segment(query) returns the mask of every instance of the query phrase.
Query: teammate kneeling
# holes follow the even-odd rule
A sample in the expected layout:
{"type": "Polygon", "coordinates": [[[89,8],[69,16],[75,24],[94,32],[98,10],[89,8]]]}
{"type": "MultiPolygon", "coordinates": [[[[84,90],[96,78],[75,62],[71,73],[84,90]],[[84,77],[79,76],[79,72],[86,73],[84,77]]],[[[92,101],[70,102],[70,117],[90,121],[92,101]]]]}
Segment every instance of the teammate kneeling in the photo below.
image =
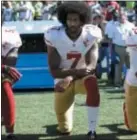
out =
{"type": "Polygon", "coordinates": [[[127,49],[129,53],[130,57],[130,68],[127,74],[125,82],[125,96],[124,111],[125,119],[125,123],[129,130],[136,132],[137,132],[137,26],[133,31],[131,35],[127,38],[126,42],[128,47],[127,49]]]}
{"type": "Polygon", "coordinates": [[[7,135],[6,140],[16,140],[16,138],[13,133],[14,133],[15,117],[15,105],[14,94],[12,89],[12,85],[17,81],[19,80],[21,76],[20,74],[14,67],[16,64],[16,62],[18,54],[18,50],[19,48],[22,44],[21,39],[17,31],[13,29],[12,29],[2,26],[2,84],[1,89],[2,87],[1,94],[1,110],[3,121],[4,126],[5,124],[6,133],[7,135]]]}
{"type": "Polygon", "coordinates": [[[55,79],[55,110],[58,122],[58,126],[57,130],[62,134],[68,134],[72,131],[73,123],[73,111],[75,94],[79,93],[86,94],[86,100],[88,115],[88,122],[89,126],[88,139],[93,140],[96,138],[96,133],[95,131],[97,123],[99,110],[100,98],[99,91],[96,78],[94,74],[94,71],[96,67],[98,56],[98,47],[96,43],[98,39],[102,39],[101,30],[97,27],[93,25],[89,24],[91,16],[90,15],[90,10],[84,2],[64,2],[58,9],[58,19],[62,24],[62,26],[54,27],[46,31],[44,36],[46,44],[48,48],[48,58],[49,62],[50,70],[52,74],[55,79]]]}

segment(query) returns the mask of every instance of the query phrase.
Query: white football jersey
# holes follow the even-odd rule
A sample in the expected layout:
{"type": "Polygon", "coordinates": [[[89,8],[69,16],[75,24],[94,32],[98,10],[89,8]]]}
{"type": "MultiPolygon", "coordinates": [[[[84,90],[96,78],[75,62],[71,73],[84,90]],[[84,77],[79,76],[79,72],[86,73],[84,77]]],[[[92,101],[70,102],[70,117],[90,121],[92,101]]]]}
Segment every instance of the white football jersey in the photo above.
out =
{"type": "Polygon", "coordinates": [[[22,44],[22,42],[19,34],[15,29],[6,27],[2,27],[2,56],[4,57],[8,54],[11,49],[15,48],[19,48],[22,44]]]}
{"type": "Polygon", "coordinates": [[[127,51],[129,52],[130,58],[130,69],[127,74],[126,80],[130,85],[137,86],[137,78],[135,74],[137,71],[137,28],[135,29],[133,29],[133,30],[130,35],[130,37],[129,35],[126,41],[127,47],[127,51]]]}
{"type": "MultiPolygon", "coordinates": [[[[75,68],[79,69],[80,68],[85,68],[86,66],[85,59],[85,55],[95,42],[96,41],[102,39],[102,35],[101,31],[97,26],[91,25],[85,25],[82,30],[82,32],[81,34],[76,41],[72,41],[67,35],[63,26],[54,27],[46,31],[44,35],[45,40],[46,44],[56,48],[56,49],[61,57],[61,63],[60,68],[68,69],[73,67],[75,64],[75,68]]],[[[96,55],[98,55],[98,51],[97,50],[96,55]]]]}

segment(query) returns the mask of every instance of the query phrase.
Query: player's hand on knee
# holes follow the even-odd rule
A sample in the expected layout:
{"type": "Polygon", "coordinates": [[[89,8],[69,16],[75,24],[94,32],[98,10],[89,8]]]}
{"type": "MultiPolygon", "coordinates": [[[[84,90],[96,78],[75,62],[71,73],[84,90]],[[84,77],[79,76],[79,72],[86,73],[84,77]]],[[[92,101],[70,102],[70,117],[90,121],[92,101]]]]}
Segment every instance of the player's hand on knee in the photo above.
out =
{"type": "Polygon", "coordinates": [[[64,92],[69,86],[73,80],[74,79],[70,76],[67,77],[59,81],[55,86],[55,91],[60,92],[64,92]]]}
{"type": "Polygon", "coordinates": [[[14,80],[17,81],[21,78],[21,75],[18,70],[12,67],[10,67],[9,73],[14,80]]]}
{"type": "Polygon", "coordinates": [[[4,69],[5,73],[6,73],[13,78],[14,81],[18,81],[21,77],[21,75],[17,69],[12,67],[8,66],[5,65],[5,71],[4,69]]]}
{"type": "Polygon", "coordinates": [[[82,78],[92,73],[92,70],[91,70],[87,68],[82,68],[84,69],[79,69],[77,70],[76,75],[78,78],[82,78]]]}

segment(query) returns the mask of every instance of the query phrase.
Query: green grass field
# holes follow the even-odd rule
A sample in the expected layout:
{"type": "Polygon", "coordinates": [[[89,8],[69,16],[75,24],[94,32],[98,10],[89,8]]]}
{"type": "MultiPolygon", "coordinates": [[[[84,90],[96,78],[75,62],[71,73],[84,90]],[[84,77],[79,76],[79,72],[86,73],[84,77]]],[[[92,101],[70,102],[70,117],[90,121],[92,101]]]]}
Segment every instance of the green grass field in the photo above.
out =
{"type": "MultiPolygon", "coordinates": [[[[53,107],[54,97],[54,96],[53,92],[49,91],[36,91],[34,92],[16,92],[15,97],[16,98],[17,114],[15,131],[19,139],[20,140],[86,140],[85,134],[86,134],[88,130],[87,127],[87,116],[86,107],[82,105],[85,101],[85,96],[79,95],[76,96],[76,102],[74,112],[74,128],[72,134],[69,136],[59,136],[56,132],[56,119],[53,107]]],[[[124,96],[123,92],[119,91],[117,91],[113,88],[106,87],[103,83],[100,83],[101,101],[100,114],[99,121],[97,129],[97,132],[99,140],[123,140],[127,139],[130,140],[135,139],[137,140],[137,134],[134,134],[128,131],[124,125],[123,120],[123,115],[122,106],[124,98],[124,96]]],[[[4,134],[4,128],[2,133],[4,134]]]]}

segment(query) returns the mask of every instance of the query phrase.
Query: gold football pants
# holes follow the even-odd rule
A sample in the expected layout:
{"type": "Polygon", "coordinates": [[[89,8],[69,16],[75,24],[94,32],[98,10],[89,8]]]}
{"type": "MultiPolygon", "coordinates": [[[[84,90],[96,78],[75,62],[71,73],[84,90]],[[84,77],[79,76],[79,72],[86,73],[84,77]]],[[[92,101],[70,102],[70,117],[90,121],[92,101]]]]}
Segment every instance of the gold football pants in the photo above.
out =
{"type": "Polygon", "coordinates": [[[69,87],[63,92],[55,92],[55,110],[57,118],[58,124],[58,130],[63,133],[66,133],[71,131],[73,126],[73,115],[74,101],[75,95],[79,93],[83,94],[87,94],[87,91],[85,85],[85,81],[86,81],[91,78],[92,79],[93,79],[93,83],[92,81],[89,83],[92,88],[90,91],[91,91],[91,95],[92,94],[90,98],[92,98],[91,101],[87,101],[85,102],[90,102],[94,105],[95,103],[95,106],[99,106],[99,95],[98,88],[95,76],[89,76],[85,77],[83,79],[77,80],[71,83],[69,87]]]}
{"type": "Polygon", "coordinates": [[[126,85],[126,89],[125,98],[124,111],[125,119],[125,123],[129,130],[137,132],[137,87],[128,85],[127,83],[126,85]]]}

